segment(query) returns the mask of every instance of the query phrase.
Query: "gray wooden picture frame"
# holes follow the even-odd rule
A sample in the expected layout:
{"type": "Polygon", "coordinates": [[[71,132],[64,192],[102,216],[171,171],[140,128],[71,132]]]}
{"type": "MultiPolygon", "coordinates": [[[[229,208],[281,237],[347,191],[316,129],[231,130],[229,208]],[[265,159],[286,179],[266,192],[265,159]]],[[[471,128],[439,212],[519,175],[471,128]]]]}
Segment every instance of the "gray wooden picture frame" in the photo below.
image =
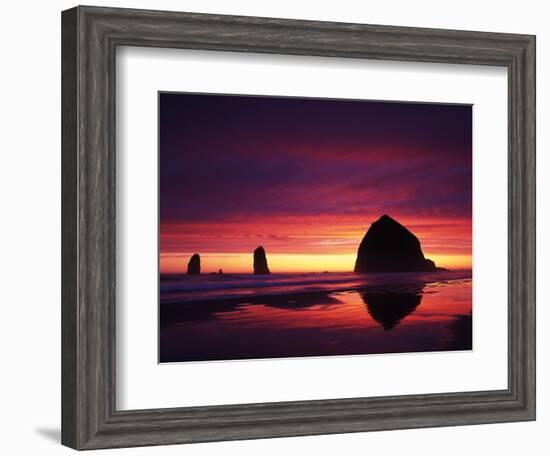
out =
{"type": "Polygon", "coordinates": [[[78,7],[62,12],[62,443],[76,449],[87,449],[243,439],[534,420],[535,416],[535,36],[525,35],[397,27],[93,7],[78,7]],[[115,407],[115,229],[115,49],[122,45],[376,59],[504,66],[508,71],[508,257],[508,388],[504,390],[344,399],[121,411],[115,407]]]}

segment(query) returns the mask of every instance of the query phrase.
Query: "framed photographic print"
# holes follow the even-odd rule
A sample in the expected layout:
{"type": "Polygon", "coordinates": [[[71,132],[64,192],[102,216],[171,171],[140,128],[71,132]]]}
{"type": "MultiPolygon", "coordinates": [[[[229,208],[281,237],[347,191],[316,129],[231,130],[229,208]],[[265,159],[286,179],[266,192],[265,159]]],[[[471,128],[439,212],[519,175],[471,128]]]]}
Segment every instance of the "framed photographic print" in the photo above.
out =
{"type": "Polygon", "coordinates": [[[472,106],[466,105],[177,93],[159,93],[160,327],[159,362],[170,362],[456,350],[472,350],[471,236],[472,186],[472,106]]]}
{"type": "Polygon", "coordinates": [[[90,7],[78,7],[62,13],[62,240],[62,443],[76,449],[88,449],[533,420],[535,416],[535,44],[534,36],[90,7]]]}

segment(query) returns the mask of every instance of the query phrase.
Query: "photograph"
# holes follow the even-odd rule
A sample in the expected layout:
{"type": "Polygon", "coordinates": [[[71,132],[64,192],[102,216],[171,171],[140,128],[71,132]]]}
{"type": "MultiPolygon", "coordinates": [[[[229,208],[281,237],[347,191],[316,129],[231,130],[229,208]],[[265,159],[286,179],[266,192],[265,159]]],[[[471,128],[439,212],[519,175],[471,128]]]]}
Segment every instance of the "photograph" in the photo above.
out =
{"type": "Polygon", "coordinates": [[[159,363],[163,363],[472,350],[472,105],[460,104],[168,92],[158,92],[159,176],[159,363]]]}

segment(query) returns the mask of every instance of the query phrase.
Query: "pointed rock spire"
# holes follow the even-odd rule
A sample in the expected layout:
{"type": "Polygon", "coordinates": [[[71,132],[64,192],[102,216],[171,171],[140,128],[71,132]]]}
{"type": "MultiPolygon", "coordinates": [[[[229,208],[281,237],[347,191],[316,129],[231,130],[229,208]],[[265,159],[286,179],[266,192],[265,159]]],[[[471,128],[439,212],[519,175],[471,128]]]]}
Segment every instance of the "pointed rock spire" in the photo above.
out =
{"type": "Polygon", "coordinates": [[[268,266],[266,257],[266,253],[263,247],[264,246],[260,246],[254,250],[253,258],[253,262],[254,274],[270,274],[268,266]]]}
{"type": "Polygon", "coordinates": [[[187,270],[187,274],[190,275],[196,275],[200,274],[201,268],[200,262],[200,258],[199,254],[195,253],[191,257],[188,264],[187,270]]]}

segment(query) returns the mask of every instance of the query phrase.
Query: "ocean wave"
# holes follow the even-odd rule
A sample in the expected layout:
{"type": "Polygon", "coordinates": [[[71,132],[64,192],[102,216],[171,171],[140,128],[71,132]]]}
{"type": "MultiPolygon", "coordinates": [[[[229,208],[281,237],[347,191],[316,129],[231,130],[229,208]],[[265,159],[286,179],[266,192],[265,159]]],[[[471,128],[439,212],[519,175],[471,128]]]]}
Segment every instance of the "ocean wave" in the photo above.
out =
{"type": "Polygon", "coordinates": [[[359,289],[367,287],[388,285],[392,284],[403,285],[424,284],[471,278],[471,271],[454,271],[421,272],[411,273],[383,273],[371,274],[337,273],[283,274],[258,275],[250,274],[212,274],[196,276],[160,276],[160,302],[183,302],[255,296],[293,293],[302,292],[339,291],[359,289]]]}

